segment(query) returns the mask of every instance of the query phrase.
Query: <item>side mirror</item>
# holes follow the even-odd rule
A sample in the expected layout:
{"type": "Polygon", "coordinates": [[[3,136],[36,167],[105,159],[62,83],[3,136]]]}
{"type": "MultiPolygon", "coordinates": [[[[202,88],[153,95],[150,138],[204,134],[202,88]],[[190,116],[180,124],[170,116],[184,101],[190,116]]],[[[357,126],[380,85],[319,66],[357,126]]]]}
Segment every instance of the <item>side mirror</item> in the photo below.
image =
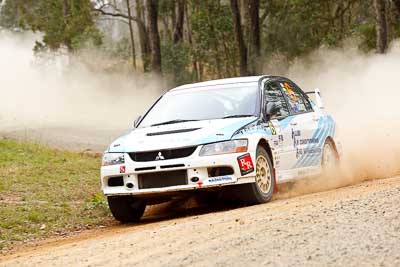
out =
{"type": "Polygon", "coordinates": [[[267,102],[266,106],[265,107],[265,111],[266,119],[268,120],[273,116],[277,114],[280,110],[281,108],[281,103],[279,102],[267,102]]]}
{"type": "Polygon", "coordinates": [[[321,110],[322,108],[323,110],[324,106],[322,99],[321,93],[319,89],[317,87],[315,90],[315,94],[317,105],[321,110]]]}
{"type": "Polygon", "coordinates": [[[314,91],[306,92],[307,95],[314,95],[315,97],[316,104],[319,109],[324,109],[324,103],[323,103],[320,90],[317,87],[314,91]]]}
{"type": "Polygon", "coordinates": [[[134,124],[134,128],[138,128],[136,127],[138,126],[140,121],[141,121],[142,117],[143,116],[139,116],[135,119],[134,124]]]}

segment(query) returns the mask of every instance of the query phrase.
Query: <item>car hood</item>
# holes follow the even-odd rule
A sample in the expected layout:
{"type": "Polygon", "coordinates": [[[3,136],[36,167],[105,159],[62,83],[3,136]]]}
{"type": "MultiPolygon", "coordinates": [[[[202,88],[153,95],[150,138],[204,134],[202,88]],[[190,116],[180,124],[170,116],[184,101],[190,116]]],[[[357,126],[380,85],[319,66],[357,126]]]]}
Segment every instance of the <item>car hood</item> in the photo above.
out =
{"type": "Polygon", "coordinates": [[[223,119],[196,121],[163,125],[136,129],[114,141],[108,148],[108,152],[130,152],[149,151],[199,145],[209,143],[221,141],[230,140],[235,131],[256,120],[258,117],[247,117],[243,118],[237,118],[223,119]]]}

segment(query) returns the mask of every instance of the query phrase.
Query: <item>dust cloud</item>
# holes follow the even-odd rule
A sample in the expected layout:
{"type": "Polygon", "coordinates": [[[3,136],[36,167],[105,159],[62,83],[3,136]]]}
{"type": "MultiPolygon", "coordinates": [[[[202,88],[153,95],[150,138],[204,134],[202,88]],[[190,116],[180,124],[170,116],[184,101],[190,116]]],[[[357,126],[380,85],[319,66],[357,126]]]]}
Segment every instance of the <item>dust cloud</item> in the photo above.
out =
{"type": "MultiPolygon", "coordinates": [[[[128,129],[132,126],[134,118],[145,110],[166,88],[165,84],[159,79],[129,72],[121,73],[91,70],[78,60],[64,55],[55,56],[51,63],[39,64],[33,55],[32,48],[37,37],[31,34],[13,34],[0,32],[0,131],[7,128],[74,127],[86,127],[104,129],[128,129]]],[[[400,40],[393,43],[388,53],[383,55],[361,53],[352,42],[340,49],[321,48],[305,58],[301,58],[288,67],[266,68],[265,73],[285,75],[297,82],[304,90],[309,91],[317,87],[321,89],[327,111],[333,115],[338,124],[338,134],[343,144],[343,167],[345,171],[346,182],[363,179],[391,176],[398,173],[400,169],[400,88],[398,80],[400,72],[400,40]]],[[[104,65],[105,58],[92,56],[92,65],[99,61],[104,65]]]]}
{"type": "Polygon", "coordinates": [[[314,52],[306,58],[300,59],[293,63],[284,74],[296,81],[305,91],[312,91],[316,88],[320,88],[324,102],[326,111],[333,115],[338,125],[337,133],[343,144],[342,173],[335,173],[336,183],[329,182],[322,176],[323,181],[314,182],[314,188],[307,182],[308,190],[318,191],[321,186],[337,186],[354,183],[363,180],[392,176],[400,173],[400,86],[398,81],[400,73],[400,41],[395,41],[386,55],[378,55],[374,53],[367,54],[360,52],[352,42],[339,49],[333,49],[322,48],[314,52]]]}
{"type": "MultiPolygon", "coordinates": [[[[82,64],[83,55],[68,56],[64,54],[54,55],[46,60],[35,58],[32,50],[34,43],[39,37],[32,34],[24,34],[0,32],[0,130],[15,128],[36,128],[55,127],[112,129],[110,128],[127,129],[132,128],[134,119],[146,109],[162,92],[164,86],[160,79],[135,74],[130,70],[118,73],[111,71],[89,69],[88,64],[82,64]]],[[[100,54],[90,59],[91,66],[105,65],[107,60],[100,54]]]]}

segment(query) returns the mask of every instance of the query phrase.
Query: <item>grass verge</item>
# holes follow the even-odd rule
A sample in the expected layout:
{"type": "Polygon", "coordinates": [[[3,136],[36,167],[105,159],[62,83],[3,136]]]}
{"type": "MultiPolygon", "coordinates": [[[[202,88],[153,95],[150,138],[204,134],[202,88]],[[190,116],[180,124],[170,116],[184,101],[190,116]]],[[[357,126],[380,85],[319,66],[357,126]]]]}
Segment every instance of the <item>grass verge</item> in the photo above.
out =
{"type": "Polygon", "coordinates": [[[112,220],[104,198],[100,192],[100,186],[99,171],[101,160],[99,156],[88,155],[53,149],[37,144],[5,139],[0,139],[0,251],[5,252],[20,242],[26,242],[50,235],[58,235],[77,230],[105,224],[112,220]]]}

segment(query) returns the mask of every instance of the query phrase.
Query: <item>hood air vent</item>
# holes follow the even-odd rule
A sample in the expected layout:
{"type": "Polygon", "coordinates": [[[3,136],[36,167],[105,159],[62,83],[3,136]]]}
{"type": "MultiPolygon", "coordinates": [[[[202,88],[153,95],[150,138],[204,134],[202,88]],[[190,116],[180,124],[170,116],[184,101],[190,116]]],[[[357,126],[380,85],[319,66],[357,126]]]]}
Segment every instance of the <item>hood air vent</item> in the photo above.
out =
{"type": "Polygon", "coordinates": [[[160,132],[148,133],[147,136],[152,136],[165,135],[170,134],[181,133],[195,131],[200,129],[202,128],[191,128],[189,129],[185,129],[175,130],[160,132]]]}

